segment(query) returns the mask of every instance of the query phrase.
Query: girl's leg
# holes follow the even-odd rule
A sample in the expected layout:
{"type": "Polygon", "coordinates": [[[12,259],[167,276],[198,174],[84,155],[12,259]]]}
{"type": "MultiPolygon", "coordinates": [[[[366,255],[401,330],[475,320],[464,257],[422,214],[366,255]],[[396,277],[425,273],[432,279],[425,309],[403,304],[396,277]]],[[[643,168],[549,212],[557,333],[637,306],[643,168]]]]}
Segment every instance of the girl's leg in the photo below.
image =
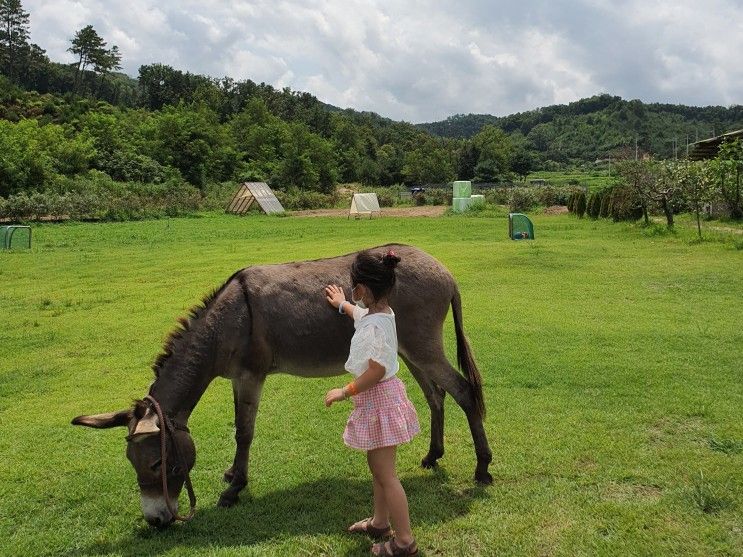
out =
{"type": "MultiPolygon", "coordinates": [[[[367,525],[377,528],[384,528],[390,526],[390,519],[389,510],[385,498],[384,491],[382,485],[378,480],[375,474],[367,451],[367,459],[369,468],[372,473],[373,485],[373,500],[374,510],[371,522],[367,525]]],[[[368,519],[364,519],[355,523],[349,527],[349,531],[357,531],[354,529],[363,527],[363,523],[368,519]]]]}
{"type": "MultiPolygon", "coordinates": [[[[390,525],[390,520],[389,509],[386,502],[383,487],[374,475],[373,470],[372,469],[373,487],[374,512],[371,525],[377,528],[382,528],[390,525]]],[[[371,463],[369,463],[370,471],[371,469],[371,463]]]]}
{"type": "MultiPolygon", "coordinates": [[[[396,474],[395,468],[396,454],[396,445],[373,450],[367,452],[367,459],[375,481],[375,491],[377,482],[384,495],[384,502],[389,512],[396,537],[400,545],[405,546],[410,544],[413,540],[409,517],[407,496],[396,474]]],[[[376,495],[375,497],[375,511],[376,509],[376,495]]]]}

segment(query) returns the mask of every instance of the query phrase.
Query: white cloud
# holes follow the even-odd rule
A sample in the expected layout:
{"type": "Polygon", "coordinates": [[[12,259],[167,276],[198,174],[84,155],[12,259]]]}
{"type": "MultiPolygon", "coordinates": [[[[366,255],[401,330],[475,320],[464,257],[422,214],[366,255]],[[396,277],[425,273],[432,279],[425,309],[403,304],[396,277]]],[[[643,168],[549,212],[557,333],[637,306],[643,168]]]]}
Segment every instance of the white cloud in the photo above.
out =
{"type": "Polygon", "coordinates": [[[97,0],[25,0],[24,7],[31,15],[32,38],[56,60],[69,61],[69,40],[83,25],[92,24],[109,44],[117,44],[122,52],[125,71],[135,77],[141,64],[160,62],[188,71],[265,82],[315,94],[325,102],[416,122],[440,119],[455,113],[479,112],[503,115],[604,92],[651,101],[697,104],[729,104],[742,102],[743,72],[737,57],[743,50],[743,23],[740,0],[710,0],[704,3],[688,0],[630,0],[626,2],[575,0],[571,2],[483,0],[464,0],[454,3],[431,0],[366,0],[223,0],[130,0],[124,4],[97,0]]]}

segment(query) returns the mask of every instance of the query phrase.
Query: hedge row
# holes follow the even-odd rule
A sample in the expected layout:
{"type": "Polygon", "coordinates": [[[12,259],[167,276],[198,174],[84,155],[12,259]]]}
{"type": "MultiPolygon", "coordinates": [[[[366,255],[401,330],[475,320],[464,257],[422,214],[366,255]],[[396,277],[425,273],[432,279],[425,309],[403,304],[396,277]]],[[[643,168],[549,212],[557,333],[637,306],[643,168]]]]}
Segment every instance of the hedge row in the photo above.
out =
{"type": "Polygon", "coordinates": [[[587,194],[582,191],[573,193],[568,200],[567,205],[569,211],[581,218],[586,215],[591,219],[604,218],[610,218],[615,221],[634,221],[642,217],[642,207],[639,197],[632,188],[621,185],[615,185],[587,194]]]}
{"type": "Polygon", "coordinates": [[[87,178],[63,182],[57,185],[55,190],[22,192],[0,199],[0,219],[23,220],[62,219],[85,220],[132,220],[189,214],[203,208],[207,200],[198,189],[180,180],[174,180],[159,184],[118,183],[113,181],[104,174],[92,172],[87,178]]]}

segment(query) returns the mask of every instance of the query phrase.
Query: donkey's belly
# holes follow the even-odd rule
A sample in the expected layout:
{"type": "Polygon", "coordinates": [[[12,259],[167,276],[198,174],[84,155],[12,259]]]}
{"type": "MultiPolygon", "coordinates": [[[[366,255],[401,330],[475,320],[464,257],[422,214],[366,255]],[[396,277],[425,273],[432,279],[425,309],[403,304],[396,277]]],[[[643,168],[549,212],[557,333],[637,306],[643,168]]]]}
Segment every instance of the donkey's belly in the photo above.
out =
{"type": "Polygon", "coordinates": [[[312,361],[310,358],[301,360],[285,359],[275,364],[269,373],[284,373],[302,377],[313,378],[328,377],[342,375],[348,373],[344,368],[345,360],[337,359],[326,361],[312,361]]]}

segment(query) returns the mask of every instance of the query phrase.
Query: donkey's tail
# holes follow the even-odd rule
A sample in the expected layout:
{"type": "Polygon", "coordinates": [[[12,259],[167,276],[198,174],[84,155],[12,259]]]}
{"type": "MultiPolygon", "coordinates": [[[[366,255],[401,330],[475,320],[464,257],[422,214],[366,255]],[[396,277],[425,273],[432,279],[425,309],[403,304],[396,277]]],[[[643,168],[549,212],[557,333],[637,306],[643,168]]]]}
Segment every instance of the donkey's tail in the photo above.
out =
{"type": "Polygon", "coordinates": [[[485,403],[484,401],[481,376],[476,364],[462,326],[461,297],[458,289],[455,284],[454,294],[451,301],[452,310],[456,334],[457,348],[457,359],[460,370],[464,372],[471,386],[478,413],[484,420],[486,413],[485,403]]]}

